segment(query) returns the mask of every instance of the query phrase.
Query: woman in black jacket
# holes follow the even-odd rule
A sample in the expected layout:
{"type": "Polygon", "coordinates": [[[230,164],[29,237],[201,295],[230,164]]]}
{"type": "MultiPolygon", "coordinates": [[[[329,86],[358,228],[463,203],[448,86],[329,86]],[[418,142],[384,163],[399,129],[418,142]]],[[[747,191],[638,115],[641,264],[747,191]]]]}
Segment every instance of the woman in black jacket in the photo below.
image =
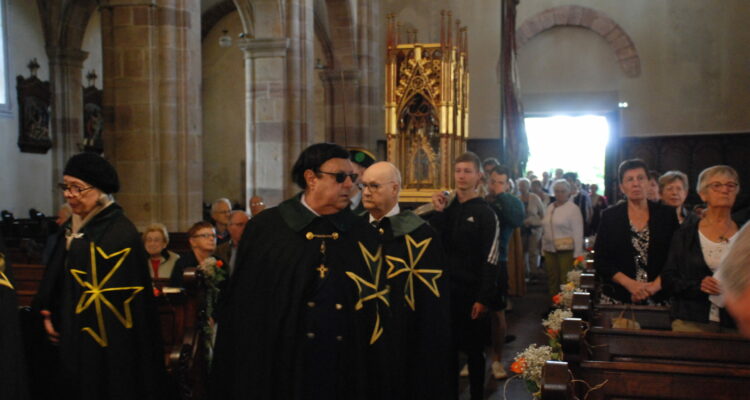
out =
{"type": "Polygon", "coordinates": [[[617,303],[641,302],[647,300],[656,304],[665,300],[667,296],[661,290],[661,272],[667,257],[672,234],[679,226],[674,208],[646,200],[646,191],[648,183],[648,168],[642,160],[635,159],[622,162],[619,167],[620,188],[628,200],[603,211],[595,245],[594,259],[596,272],[602,282],[602,302],[617,303]]]}
{"type": "Polygon", "coordinates": [[[672,310],[672,330],[679,331],[719,332],[727,329],[734,330],[736,326],[725,310],[720,282],[714,276],[725,253],[739,228],[739,224],[731,219],[731,210],[739,190],[737,172],[730,167],[721,165],[708,168],[700,174],[698,184],[698,193],[707,206],[702,219],[687,219],[681,228],[675,233],[670,250],[669,258],[662,274],[663,285],[673,293],[672,310]]]}

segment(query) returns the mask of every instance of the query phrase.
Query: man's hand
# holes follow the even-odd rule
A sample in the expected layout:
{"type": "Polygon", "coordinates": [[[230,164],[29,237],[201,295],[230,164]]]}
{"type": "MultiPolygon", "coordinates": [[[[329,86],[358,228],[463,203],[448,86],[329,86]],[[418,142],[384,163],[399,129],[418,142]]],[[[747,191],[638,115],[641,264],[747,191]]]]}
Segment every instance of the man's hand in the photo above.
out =
{"type": "Polygon", "coordinates": [[[51,320],[51,312],[47,310],[41,310],[40,313],[44,319],[43,321],[45,330],[47,332],[49,340],[53,343],[59,343],[60,334],[56,331],[53,324],[51,320]]]}
{"type": "Polygon", "coordinates": [[[444,193],[442,192],[437,192],[433,194],[432,198],[432,202],[434,209],[438,212],[442,212],[445,208],[447,204],[447,199],[444,193]]]}
{"type": "Polygon", "coordinates": [[[475,320],[487,312],[488,308],[484,304],[477,302],[475,302],[472,307],[471,315],[471,319],[475,320]]]}

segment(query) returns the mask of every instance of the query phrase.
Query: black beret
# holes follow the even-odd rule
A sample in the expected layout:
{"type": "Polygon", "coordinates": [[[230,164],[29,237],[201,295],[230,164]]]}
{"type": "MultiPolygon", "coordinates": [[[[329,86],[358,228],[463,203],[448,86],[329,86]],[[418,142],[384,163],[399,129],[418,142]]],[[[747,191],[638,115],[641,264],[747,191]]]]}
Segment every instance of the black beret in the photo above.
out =
{"type": "Polygon", "coordinates": [[[370,167],[376,160],[373,154],[366,150],[361,148],[350,148],[349,150],[350,156],[350,160],[355,163],[356,163],[365,168],[370,167]]]}
{"type": "Polygon", "coordinates": [[[83,180],[107,194],[115,193],[119,191],[120,185],[118,175],[114,167],[107,161],[96,153],[84,152],[72,156],[68,161],[64,169],[63,175],[68,175],[83,180]]]}

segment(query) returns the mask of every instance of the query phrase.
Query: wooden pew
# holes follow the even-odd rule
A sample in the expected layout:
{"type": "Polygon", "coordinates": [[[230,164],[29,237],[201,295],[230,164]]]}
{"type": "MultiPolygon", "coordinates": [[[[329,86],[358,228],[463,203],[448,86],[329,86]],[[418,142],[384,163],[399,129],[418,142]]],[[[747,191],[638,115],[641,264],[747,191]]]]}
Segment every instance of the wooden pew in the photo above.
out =
{"type": "MultiPolygon", "coordinates": [[[[616,399],[653,399],[696,400],[717,399],[715,400],[745,399],[750,391],[750,368],[730,368],[699,365],[695,366],[652,363],[594,361],[583,361],[574,373],[575,379],[586,381],[591,387],[604,383],[599,389],[591,391],[587,398],[593,400],[616,399]]],[[[586,391],[582,384],[575,384],[566,362],[547,361],[543,370],[542,385],[542,400],[565,400],[584,397],[586,391]]]]}
{"type": "Polygon", "coordinates": [[[635,318],[639,323],[642,329],[671,330],[670,308],[663,306],[631,305],[593,304],[592,297],[590,293],[577,292],[573,294],[572,309],[574,317],[590,322],[592,326],[612,327],[612,319],[622,316],[628,318],[635,318]]]}
{"type": "Polygon", "coordinates": [[[25,264],[13,263],[14,283],[19,306],[30,306],[33,299],[37,292],[46,267],[38,264],[25,264]]]}
{"type": "Polygon", "coordinates": [[[586,332],[585,325],[580,319],[573,318],[564,320],[561,328],[560,337],[565,360],[574,363],[587,360],[639,362],[713,366],[722,366],[726,368],[750,368],[750,341],[738,335],[714,333],[679,332],[657,330],[640,330],[591,327],[586,332]]]}

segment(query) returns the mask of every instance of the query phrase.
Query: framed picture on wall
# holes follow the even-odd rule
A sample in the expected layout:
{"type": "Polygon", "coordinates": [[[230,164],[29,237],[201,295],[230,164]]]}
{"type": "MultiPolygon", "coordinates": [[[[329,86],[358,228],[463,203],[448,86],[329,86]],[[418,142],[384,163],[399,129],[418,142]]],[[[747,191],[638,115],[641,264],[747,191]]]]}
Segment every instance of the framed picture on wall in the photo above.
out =
{"type": "Polygon", "coordinates": [[[17,91],[19,110],[19,131],[18,146],[22,152],[37,153],[44,154],[51,148],[52,144],[50,134],[50,104],[51,100],[50,85],[48,81],[44,82],[40,81],[35,74],[38,64],[33,60],[29,65],[32,72],[30,77],[17,76],[17,91]]]}

